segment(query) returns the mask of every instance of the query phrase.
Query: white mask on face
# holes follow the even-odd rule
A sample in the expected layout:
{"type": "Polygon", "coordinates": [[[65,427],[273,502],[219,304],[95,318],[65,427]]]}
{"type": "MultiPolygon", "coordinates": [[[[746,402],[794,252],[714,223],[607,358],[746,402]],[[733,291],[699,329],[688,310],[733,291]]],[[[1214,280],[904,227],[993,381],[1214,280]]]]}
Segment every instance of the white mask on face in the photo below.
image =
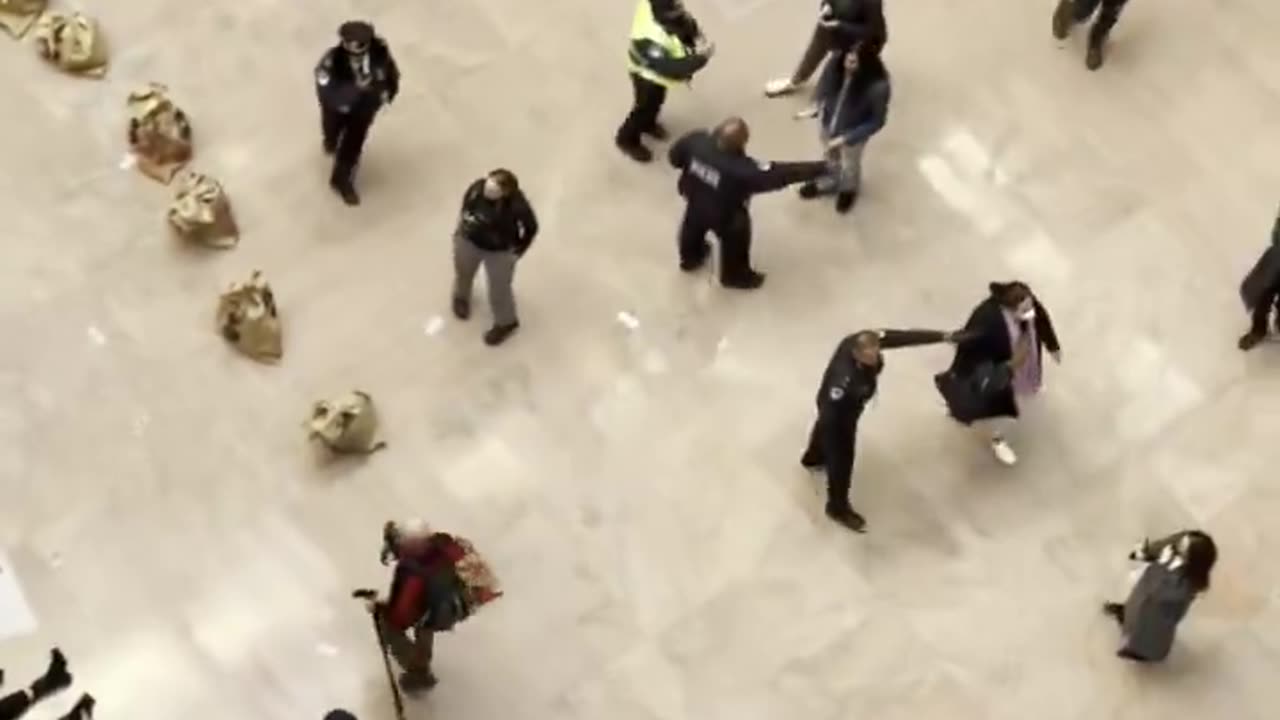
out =
{"type": "Polygon", "coordinates": [[[491,178],[486,178],[483,187],[483,193],[484,197],[490,200],[497,200],[501,198],[503,194],[501,188],[498,183],[491,178]]]}
{"type": "Polygon", "coordinates": [[[1026,321],[1034,320],[1036,316],[1036,312],[1034,303],[1029,297],[1017,306],[1015,313],[1019,320],[1026,321]]]}

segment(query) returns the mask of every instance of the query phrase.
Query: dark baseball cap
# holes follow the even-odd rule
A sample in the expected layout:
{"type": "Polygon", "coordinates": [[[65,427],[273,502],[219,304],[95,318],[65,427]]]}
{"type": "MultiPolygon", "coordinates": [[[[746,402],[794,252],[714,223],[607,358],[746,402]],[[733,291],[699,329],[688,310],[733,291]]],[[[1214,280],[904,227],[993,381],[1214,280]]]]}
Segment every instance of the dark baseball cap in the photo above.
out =
{"type": "Polygon", "coordinates": [[[342,709],[334,709],[327,713],[324,720],[357,720],[354,715],[347,711],[342,709]]]}
{"type": "Polygon", "coordinates": [[[374,27],[370,23],[363,21],[347,21],[341,25],[338,31],[339,36],[342,42],[363,45],[368,45],[374,38],[375,34],[374,27]]]}

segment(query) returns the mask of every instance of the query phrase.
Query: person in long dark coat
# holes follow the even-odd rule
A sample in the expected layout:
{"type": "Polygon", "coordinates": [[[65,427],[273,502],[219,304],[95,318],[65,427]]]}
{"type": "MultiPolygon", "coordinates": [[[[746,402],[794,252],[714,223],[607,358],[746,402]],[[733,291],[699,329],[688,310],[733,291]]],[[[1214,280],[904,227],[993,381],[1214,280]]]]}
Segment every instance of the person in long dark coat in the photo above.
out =
{"type": "Polygon", "coordinates": [[[1185,616],[1194,600],[1209,588],[1211,572],[1217,558],[1216,545],[1210,536],[1198,529],[1176,533],[1156,541],[1144,541],[1130,555],[1130,559],[1147,563],[1124,604],[1107,602],[1103,607],[1104,613],[1116,620],[1122,630],[1124,645],[1116,652],[1119,657],[1139,662],[1157,662],[1166,659],[1171,649],[1178,625],[1185,616]]]}
{"type": "Polygon", "coordinates": [[[1240,295],[1246,309],[1251,314],[1251,324],[1249,330],[1238,341],[1239,350],[1247,351],[1253,348],[1266,338],[1272,319],[1273,307],[1276,313],[1275,322],[1280,330],[1280,214],[1278,214],[1271,236],[1271,243],[1241,284],[1240,295]]]}
{"type": "MultiPolygon", "coordinates": [[[[1037,393],[1041,386],[1044,348],[1048,350],[1056,362],[1061,362],[1061,346],[1048,312],[1024,282],[989,283],[990,295],[975,307],[962,330],[963,341],[958,344],[952,365],[937,380],[954,418],[966,425],[976,421],[1016,419],[1019,415],[1019,397],[1028,397],[1037,393]],[[975,407],[961,414],[946,389],[944,378],[967,380],[994,371],[1004,371],[1006,381],[990,386],[990,390],[977,398],[975,407]]],[[[1006,440],[1004,427],[1008,422],[996,422],[990,440],[993,452],[1003,464],[1016,464],[1017,456],[1006,440]]]]}

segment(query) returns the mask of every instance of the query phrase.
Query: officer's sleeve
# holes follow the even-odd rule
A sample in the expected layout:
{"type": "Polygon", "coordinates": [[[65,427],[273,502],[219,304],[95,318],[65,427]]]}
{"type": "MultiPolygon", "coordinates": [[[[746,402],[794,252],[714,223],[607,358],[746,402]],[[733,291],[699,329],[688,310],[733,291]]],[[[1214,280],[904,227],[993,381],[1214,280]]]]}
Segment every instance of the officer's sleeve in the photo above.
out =
{"type": "Polygon", "coordinates": [[[892,349],[941,343],[946,341],[947,333],[942,331],[928,330],[907,330],[883,329],[878,331],[880,338],[880,345],[882,349],[892,349]]]}
{"type": "Polygon", "coordinates": [[[691,158],[691,150],[690,146],[695,133],[688,133],[672,144],[669,149],[668,156],[669,163],[676,169],[683,170],[688,166],[691,158]]]}
{"type": "Polygon", "coordinates": [[[776,191],[793,184],[817,179],[828,172],[828,165],[822,161],[809,162],[756,162],[749,168],[742,166],[735,168],[736,178],[750,195],[776,191]]]}
{"type": "Polygon", "coordinates": [[[518,198],[515,208],[516,214],[516,222],[519,229],[519,236],[515,248],[515,252],[520,255],[527,251],[533,242],[539,230],[539,226],[536,215],[526,197],[521,194],[518,198]]]}

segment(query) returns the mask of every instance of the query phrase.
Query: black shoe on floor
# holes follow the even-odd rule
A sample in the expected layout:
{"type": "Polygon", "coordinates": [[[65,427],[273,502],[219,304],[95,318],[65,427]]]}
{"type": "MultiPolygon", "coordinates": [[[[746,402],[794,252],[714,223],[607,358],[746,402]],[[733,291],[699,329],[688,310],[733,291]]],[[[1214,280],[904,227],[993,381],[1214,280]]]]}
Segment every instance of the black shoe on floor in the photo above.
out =
{"type": "Polygon", "coordinates": [[[82,695],[73,707],[59,720],[92,720],[93,711],[97,701],[90,695],[86,693],[82,695]]]}
{"type": "Polygon", "coordinates": [[[1087,51],[1085,65],[1091,71],[1096,71],[1104,64],[1104,54],[1103,45],[1099,43],[1090,43],[1087,51]]]}
{"type": "Polygon", "coordinates": [[[797,193],[800,198],[808,200],[818,197],[819,191],[816,182],[808,181],[799,186],[797,193]]]}
{"type": "Polygon", "coordinates": [[[669,137],[669,133],[665,127],[659,123],[655,123],[652,127],[645,131],[644,134],[658,141],[666,141],[669,137]]]}
{"type": "Polygon", "coordinates": [[[507,340],[519,327],[519,322],[506,325],[496,325],[485,332],[483,338],[485,343],[490,346],[496,346],[501,344],[507,340]]]}
{"type": "Polygon", "coordinates": [[[837,195],[835,203],[835,209],[837,213],[844,214],[848,213],[853,207],[857,199],[857,194],[853,192],[842,192],[837,195]]]}
{"type": "Polygon", "coordinates": [[[1071,29],[1074,24],[1074,5],[1073,0],[1059,0],[1052,17],[1052,32],[1055,38],[1059,40],[1064,40],[1069,36],[1071,29]]]}
{"type": "Polygon", "coordinates": [[[851,508],[835,508],[828,506],[826,510],[827,516],[837,523],[855,532],[862,533],[866,533],[866,521],[862,516],[851,508]]]}
{"type": "Polygon", "coordinates": [[[764,283],[766,278],[765,274],[754,271],[750,271],[750,273],[742,277],[722,278],[721,283],[723,287],[732,289],[749,290],[759,289],[764,283]]]}
{"type": "Polygon", "coordinates": [[[360,205],[360,198],[353,185],[349,183],[343,184],[344,183],[331,182],[331,187],[342,199],[346,205],[354,207],[360,205]]]}
{"type": "Polygon", "coordinates": [[[428,691],[432,689],[438,684],[438,680],[434,674],[430,672],[422,673],[413,673],[405,672],[400,675],[399,684],[402,690],[407,693],[415,693],[428,691]]]}
{"type": "Polygon", "coordinates": [[[51,652],[51,661],[44,675],[37,679],[30,687],[34,702],[65,689],[71,685],[73,677],[68,671],[66,658],[58,648],[54,648],[51,652]]]}
{"type": "Polygon", "coordinates": [[[1265,337],[1262,333],[1256,333],[1251,331],[1243,335],[1238,341],[1238,348],[1243,351],[1247,351],[1252,349],[1258,345],[1265,337]]]}
{"type": "Polygon", "coordinates": [[[616,141],[616,145],[626,156],[639,163],[650,163],[653,158],[652,152],[642,144],[638,142],[633,144],[616,141]]]}
{"type": "Polygon", "coordinates": [[[469,319],[471,312],[470,301],[465,298],[453,297],[451,304],[452,312],[457,319],[466,321],[465,320],[469,319]]]}
{"type": "Polygon", "coordinates": [[[1112,618],[1123,625],[1125,617],[1125,609],[1124,605],[1118,603],[1108,602],[1103,605],[1102,610],[1104,614],[1112,618]]]}

